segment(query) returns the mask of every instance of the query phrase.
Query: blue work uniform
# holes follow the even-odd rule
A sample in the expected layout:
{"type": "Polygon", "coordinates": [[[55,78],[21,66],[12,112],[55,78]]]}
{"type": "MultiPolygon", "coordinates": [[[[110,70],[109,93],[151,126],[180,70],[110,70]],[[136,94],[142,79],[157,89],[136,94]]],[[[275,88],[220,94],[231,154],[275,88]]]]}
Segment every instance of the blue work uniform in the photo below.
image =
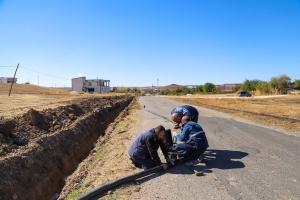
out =
{"type": "Polygon", "coordinates": [[[179,151],[179,150],[183,150],[186,152],[183,156],[187,158],[187,159],[191,158],[192,159],[198,157],[206,151],[209,146],[205,133],[200,125],[195,122],[191,121],[185,124],[184,124],[183,128],[182,133],[176,136],[176,138],[180,141],[186,142],[181,144],[176,144],[175,149],[179,151]]]}
{"type": "Polygon", "coordinates": [[[185,116],[189,116],[191,120],[192,121],[198,123],[198,118],[199,114],[196,108],[193,107],[188,105],[185,105],[175,108],[171,111],[171,115],[175,113],[178,113],[181,117],[185,116]]]}
{"type": "Polygon", "coordinates": [[[156,166],[161,165],[161,161],[158,155],[157,151],[159,147],[160,147],[166,159],[167,157],[168,159],[168,155],[164,145],[163,145],[162,141],[157,138],[155,134],[155,129],[151,129],[139,135],[134,141],[128,151],[128,153],[132,160],[135,165],[144,169],[148,169],[156,166]]]}

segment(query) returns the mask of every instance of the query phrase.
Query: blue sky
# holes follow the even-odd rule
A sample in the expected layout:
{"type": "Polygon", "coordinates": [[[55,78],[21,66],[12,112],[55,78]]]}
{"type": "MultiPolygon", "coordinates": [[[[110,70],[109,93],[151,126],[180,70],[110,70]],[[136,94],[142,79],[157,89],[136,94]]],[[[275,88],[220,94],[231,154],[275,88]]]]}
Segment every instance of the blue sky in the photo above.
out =
{"type": "MultiPolygon", "coordinates": [[[[254,79],[267,80],[274,76],[285,74],[289,75],[292,79],[300,79],[300,0],[197,0],[193,1],[173,0],[144,0],[140,1],[122,0],[67,1],[55,0],[48,1],[32,0],[0,0],[0,66],[15,66],[20,62],[20,67],[17,75],[19,84],[28,81],[37,85],[39,75],[39,85],[50,86],[55,85],[59,87],[71,85],[71,78],[85,76],[90,79],[97,78],[111,79],[111,86],[144,86],[155,85],[158,78],[160,86],[175,83],[185,85],[211,82],[215,84],[232,83],[239,83],[247,79],[254,79]],[[30,71],[25,68],[64,78],[60,79],[30,71]]],[[[0,76],[12,76],[15,68],[6,68],[0,67],[0,76]]]]}

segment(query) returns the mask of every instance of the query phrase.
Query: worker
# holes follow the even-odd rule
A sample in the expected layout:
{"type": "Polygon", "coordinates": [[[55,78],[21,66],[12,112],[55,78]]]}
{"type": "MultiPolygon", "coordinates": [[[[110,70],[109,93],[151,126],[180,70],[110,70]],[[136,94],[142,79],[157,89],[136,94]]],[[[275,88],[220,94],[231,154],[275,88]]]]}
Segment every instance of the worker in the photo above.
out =
{"type": "Polygon", "coordinates": [[[164,156],[167,162],[170,162],[167,151],[165,147],[160,139],[162,138],[165,133],[165,129],[164,127],[160,125],[141,134],[136,138],[128,151],[130,157],[134,165],[139,168],[143,168],[144,170],[152,168],[160,165],[165,169],[167,169],[167,165],[166,163],[162,163],[158,155],[157,151],[159,147],[163,153],[164,156]]]}
{"type": "Polygon", "coordinates": [[[181,124],[182,122],[183,128],[181,134],[176,134],[176,136],[177,140],[183,142],[175,145],[174,149],[179,152],[181,152],[181,155],[188,161],[186,164],[191,166],[201,162],[202,156],[202,155],[207,149],[209,147],[207,139],[205,133],[200,125],[195,122],[191,121],[189,116],[184,116],[182,119],[181,124]]]}
{"type": "Polygon", "coordinates": [[[181,121],[182,117],[187,116],[189,116],[190,120],[194,122],[198,123],[198,116],[199,114],[197,109],[191,106],[187,105],[185,105],[175,108],[171,111],[171,115],[172,121],[174,121],[176,123],[174,127],[175,129],[179,128],[179,125],[181,121]]]}

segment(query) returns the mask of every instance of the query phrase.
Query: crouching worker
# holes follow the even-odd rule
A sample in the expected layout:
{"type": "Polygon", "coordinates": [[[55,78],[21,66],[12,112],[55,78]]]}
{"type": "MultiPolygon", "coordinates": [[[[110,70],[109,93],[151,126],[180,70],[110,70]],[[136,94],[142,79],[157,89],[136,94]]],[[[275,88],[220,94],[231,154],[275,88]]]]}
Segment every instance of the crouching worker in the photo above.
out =
{"type": "Polygon", "coordinates": [[[152,168],[160,165],[165,169],[167,169],[167,164],[161,162],[160,158],[159,158],[157,150],[160,147],[168,163],[169,160],[167,151],[160,139],[162,138],[165,133],[165,128],[162,126],[157,126],[156,128],[152,129],[149,130],[141,134],[135,139],[128,152],[131,159],[134,165],[139,168],[143,168],[144,170],[152,168]]]}
{"type": "Polygon", "coordinates": [[[207,139],[205,133],[200,125],[195,122],[191,121],[189,116],[184,116],[181,121],[183,126],[182,133],[176,135],[177,140],[181,141],[183,143],[179,144],[176,144],[175,149],[176,151],[181,152],[181,155],[188,161],[190,161],[185,164],[189,165],[193,165],[196,164],[200,162],[202,156],[201,156],[207,149],[209,147],[207,139]]]}

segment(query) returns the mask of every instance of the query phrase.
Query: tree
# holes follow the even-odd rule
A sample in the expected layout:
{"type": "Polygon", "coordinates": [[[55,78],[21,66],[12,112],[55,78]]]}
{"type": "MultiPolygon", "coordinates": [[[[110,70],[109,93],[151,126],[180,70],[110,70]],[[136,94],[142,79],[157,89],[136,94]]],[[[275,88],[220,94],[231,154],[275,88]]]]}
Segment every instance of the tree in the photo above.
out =
{"type": "Polygon", "coordinates": [[[219,94],[222,93],[221,88],[221,86],[216,86],[214,92],[219,94]]]}
{"type": "Polygon", "coordinates": [[[202,93],[203,91],[203,85],[198,85],[200,86],[196,86],[195,92],[198,93],[202,93]]]}
{"type": "Polygon", "coordinates": [[[270,93],[271,91],[271,86],[269,82],[262,81],[259,83],[258,84],[256,87],[256,90],[266,93],[270,93]]]}
{"type": "Polygon", "coordinates": [[[233,92],[236,92],[240,90],[242,88],[240,87],[242,86],[238,85],[233,88],[233,92]]]}
{"type": "Polygon", "coordinates": [[[179,94],[180,93],[182,92],[182,89],[178,87],[175,91],[175,93],[179,94]]]}
{"type": "Polygon", "coordinates": [[[290,84],[291,78],[289,76],[285,75],[279,75],[281,76],[273,77],[271,78],[270,83],[271,87],[275,89],[276,90],[286,88],[290,87],[289,86],[289,82],[290,84]]]}
{"type": "Polygon", "coordinates": [[[247,92],[254,91],[255,91],[257,86],[260,82],[263,82],[261,81],[256,79],[252,80],[248,80],[246,79],[242,85],[240,89],[242,89],[244,91],[249,91],[247,92]]]}
{"type": "Polygon", "coordinates": [[[207,93],[209,92],[213,92],[215,89],[215,85],[211,83],[205,83],[203,87],[203,91],[207,93]]]}
{"type": "Polygon", "coordinates": [[[298,89],[299,91],[300,87],[300,79],[295,79],[294,84],[294,89],[298,89]]]}
{"type": "Polygon", "coordinates": [[[185,86],[184,85],[181,89],[183,94],[185,95],[189,93],[191,93],[189,88],[185,86]]]}

